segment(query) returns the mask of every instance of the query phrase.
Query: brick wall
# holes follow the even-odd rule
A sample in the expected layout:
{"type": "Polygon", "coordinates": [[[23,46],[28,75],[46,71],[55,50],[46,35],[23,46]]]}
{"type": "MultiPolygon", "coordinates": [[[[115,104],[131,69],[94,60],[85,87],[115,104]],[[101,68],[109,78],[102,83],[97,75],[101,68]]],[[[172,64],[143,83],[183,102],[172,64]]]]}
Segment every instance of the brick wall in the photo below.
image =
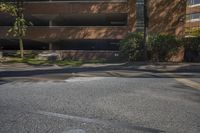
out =
{"type": "Polygon", "coordinates": [[[187,7],[187,14],[196,13],[200,13],[200,6],[197,6],[193,7],[187,7]]]}
{"type": "MultiPolygon", "coordinates": [[[[26,39],[44,42],[48,42],[59,41],[64,39],[65,40],[72,39],[70,40],[79,39],[123,39],[127,34],[128,28],[125,26],[119,27],[121,26],[111,27],[84,27],[78,26],[76,27],[29,27],[26,35],[25,38],[26,39]]],[[[10,36],[6,36],[6,34],[9,28],[7,27],[4,27],[0,28],[0,39],[3,38],[7,38],[10,36]]]]}
{"type": "Polygon", "coordinates": [[[186,11],[186,0],[149,0],[149,18],[150,16],[149,25],[149,31],[151,34],[160,33],[165,33],[172,34],[180,36],[183,36],[184,34],[185,17],[186,11]]]}
{"type": "Polygon", "coordinates": [[[129,31],[128,29],[129,32],[134,32],[136,29],[136,0],[128,0],[128,27],[129,31]]]}
{"type": "Polygon", "coordinates": [[[103,2],[70,2],[64,3],[66,2],[57,2],[55,1],[51,3],[38,3],[40,2],[34,3],[26,3],[25,6],[25,12],[29,14],[61,14],[66,13],[70,14],[85,13],[91,13],[89,14],[96,13],[126,13],[127,11],[127,4],[124,2],[103,2]]]}

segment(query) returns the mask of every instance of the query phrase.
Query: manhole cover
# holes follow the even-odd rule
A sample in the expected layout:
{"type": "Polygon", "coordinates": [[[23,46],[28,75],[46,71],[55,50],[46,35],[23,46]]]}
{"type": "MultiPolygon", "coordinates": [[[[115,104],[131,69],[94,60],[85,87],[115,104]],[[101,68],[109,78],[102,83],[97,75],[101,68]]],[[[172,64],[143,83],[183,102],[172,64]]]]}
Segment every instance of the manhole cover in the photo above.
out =
{"type": "Polygon", "coordinates": [[[81,129],[73,129],[68,131],[62,132],[65,133],[85,133],[85,131],[81,129]]]}

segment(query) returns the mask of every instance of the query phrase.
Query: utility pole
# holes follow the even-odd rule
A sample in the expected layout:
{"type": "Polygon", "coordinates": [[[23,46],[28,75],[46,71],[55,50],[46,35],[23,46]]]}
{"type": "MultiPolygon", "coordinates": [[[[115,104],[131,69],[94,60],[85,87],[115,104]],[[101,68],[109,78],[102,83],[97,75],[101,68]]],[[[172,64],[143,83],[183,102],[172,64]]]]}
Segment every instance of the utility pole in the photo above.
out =
{"type": "Polygon", "coordinates": [[[144,0],[144,41],[143,45],[144,55],[144,60],[147,61],[147,49],[148,35],[148,27],[149,23],[148,10],[148,0],[144,0]]]}

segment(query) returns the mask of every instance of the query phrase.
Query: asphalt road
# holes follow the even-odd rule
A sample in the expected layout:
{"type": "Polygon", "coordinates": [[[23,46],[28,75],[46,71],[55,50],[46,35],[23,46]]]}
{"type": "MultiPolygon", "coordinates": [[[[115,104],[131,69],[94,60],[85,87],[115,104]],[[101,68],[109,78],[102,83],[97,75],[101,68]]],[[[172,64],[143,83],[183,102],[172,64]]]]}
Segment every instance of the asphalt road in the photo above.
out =
{"type": "MultiPolygon", "coordinates": [[[[9,80],[0,80],[0,133],[160,133],[164,132],[169,133],[200,133],[200,90],[198,89],[178,81],[174,78],[170,77],[165,77],[160,73],[156,73],[156,76],[149,73],[145,73],[132,71],[132,73],[136,73],[136,76],[127,77],[119,76],[115,73],[111,76],[106,76],[76,77],[66,77],[58,78],[59,75],[53,76],[56,80],[49,77],[50,80],[32,80],[34,79],[25,80],[21,76],[18,80],[8,77],[9,80]],[[142,76],[140,77],[138,73],[142,73],[142,76]]],[[[189,79],[197,84],[200,79],[198,75],[194,78],[190,77],[189,79]]],[[[131,72],[126,71],[126,74],[131,72]]]]}
{"type": "Polygon", "coordinates": [[[0,88],[0,132],[3,133],[132,133],[136,132],[155,133],[163,132],[176,133],[200,133],[200,91],[194,89],[186,86],[176,81],[172,78],[130,78],[108,77],[77,77],[75,78],[71,78],[61,81],[44,81],[40,82],[32,81],[16,81],[5,83],[1,83],[0,88]]]}

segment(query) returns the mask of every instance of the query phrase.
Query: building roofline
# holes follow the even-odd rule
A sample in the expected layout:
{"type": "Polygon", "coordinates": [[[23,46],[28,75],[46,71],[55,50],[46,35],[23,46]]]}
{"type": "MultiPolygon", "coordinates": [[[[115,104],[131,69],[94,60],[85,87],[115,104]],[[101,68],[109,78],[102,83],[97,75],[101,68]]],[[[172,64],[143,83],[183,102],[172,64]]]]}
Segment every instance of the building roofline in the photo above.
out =
{"type": "MultiPolygon", "coordinates": [[[[101,2],[106,3],[125,3],[129,0],[114,0],[106,1],[108,0],[103,0],[89,1],[90,0],[84,1],[79,0],[77,1],[26,1],[23,3],[103,3],[101,2]]],[[[14,2],[9,2],[12,3],[14,2]]]]}

